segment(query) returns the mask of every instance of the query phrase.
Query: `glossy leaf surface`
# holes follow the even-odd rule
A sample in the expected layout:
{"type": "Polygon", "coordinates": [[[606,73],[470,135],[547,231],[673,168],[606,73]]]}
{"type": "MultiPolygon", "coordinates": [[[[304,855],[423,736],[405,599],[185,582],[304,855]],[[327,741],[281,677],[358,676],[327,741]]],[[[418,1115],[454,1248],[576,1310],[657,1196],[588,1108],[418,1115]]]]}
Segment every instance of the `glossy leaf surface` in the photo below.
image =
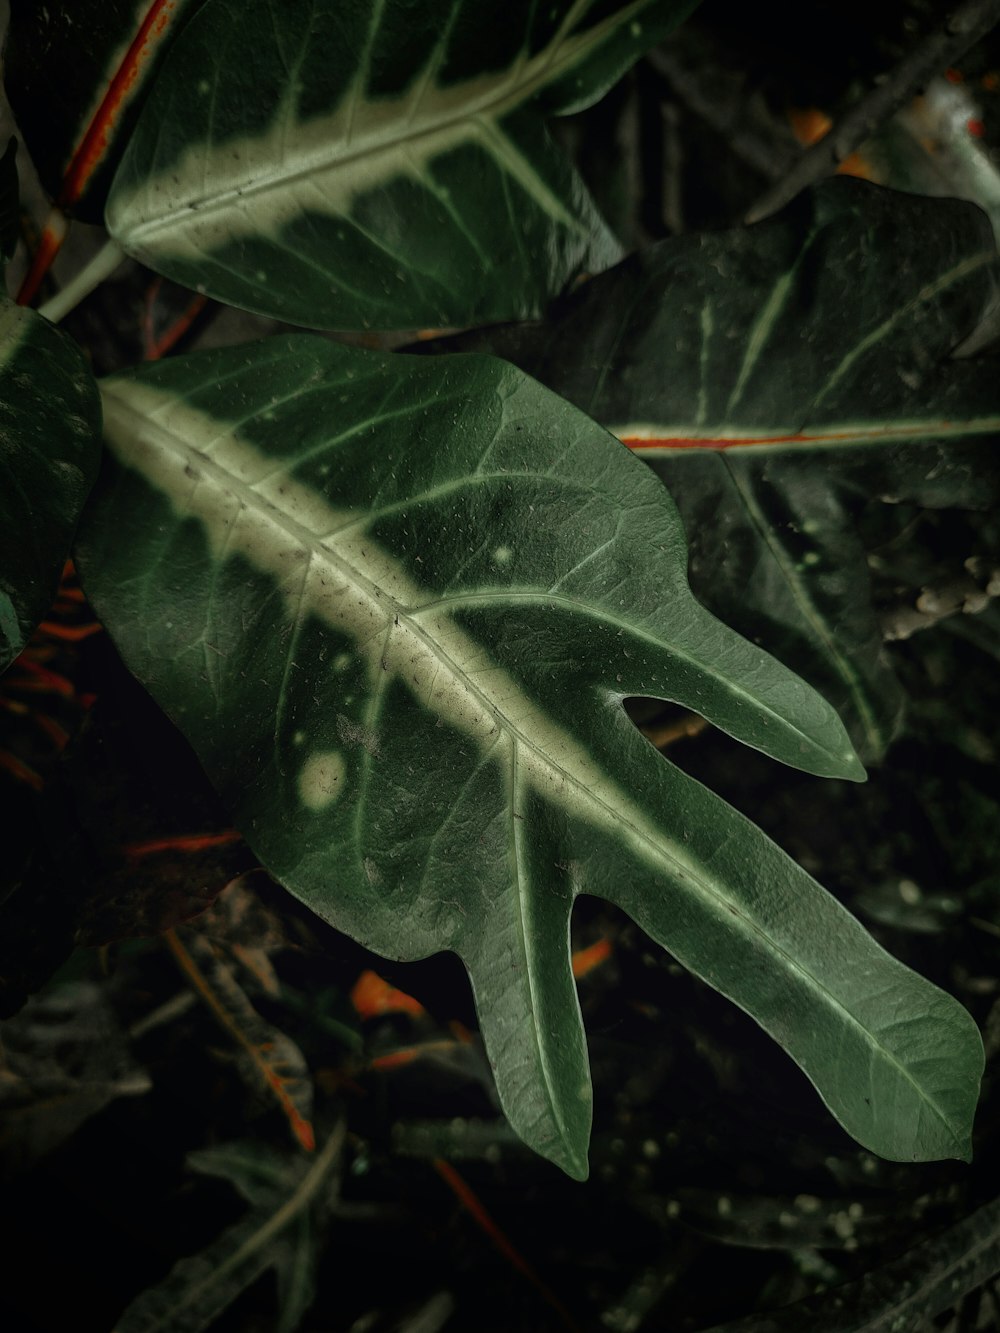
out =
{"type": "Polygon", "coordinates": [[[0,304],[0,670],[16,657],[51,603],[81,509],[97,470],[100,452],[100,404],[96,385],[76,344],[34,313],[4,300],[0,304]]]}
{"type": "Polygon", "coordinates": [[[41,180],[52,199],[87,222],[100,223],[113,174],[169,42],[203,0],[53,0],[42,5],[32,0],[12,0],[4,54],[4,86],[41,180]]]}
{"type": "Polygon", "coordinates": [[[541,113],[564,112],[596,100],[635,59],[693,9],[695,0],[563,0],[540,7],[531,0],[436,0],[416,6],[404,0],[288,0],[279,6],[262,0],[208,0],[174,47],[115,180],[107,211],[108,228],[125,250],[165,275],[226,302],[309,327],[421,327],[531,316],[582,270],[599,272],[622,254],[568,162],[548,137],[541,113]]]}
{"type": "Polygon", "coordinates": [[[522,1137],[575,1175],[584,1176],[592,1101],[586,1052],[570,965],[568,915],[579,892],[614,901],[680,960],[747,1010],[795,1057],[852,1134],[885,1155],[903,1158],[963,1155],[983,1057],[977,1031],[959,1005],[884,954],[857,922],[754,826],[661,757],[628,720],[621,701],[630,694],[675,700],[773,757],[825,776],[862,776],[834,710],[798,678],[710,616],[689,593],[681,522],[663,486],[605,431],[513,368],[490,358],[379,357],[301,335],[158,364],[104,382],[106,430],[111,460],[79,546],[85,587],[129,665],[190,738],[255,853],[283,883],[325,918],[381,953],[411,960],[450,948],[467,964],[503,1106],[522,1137]]]}
{"type": "Polygon", "coordinates": [[[665,480],[681,509],[691,548],[691,578],[697,593],[717,614],[801,670],[841,711],[863,758],[878,758],[892,737],[899,708],[899,688],[884,655],[870,596],[868,571],[852,518],[858,506],[880,496],[932,504],[984,503],[1000,489],[1000,469],[990,458],[1000,429],[999,366],[996,359],[951,362],[950,355],[995,299],[999,268],[988,220],[972,205],[906,196],[838,179],[819,187],[776,218],[754,227],[667,240],[588,283],[541,324],[482,331],[447,340],[442,346],[492,351],[525,368],[624,438],[665,480]]]}

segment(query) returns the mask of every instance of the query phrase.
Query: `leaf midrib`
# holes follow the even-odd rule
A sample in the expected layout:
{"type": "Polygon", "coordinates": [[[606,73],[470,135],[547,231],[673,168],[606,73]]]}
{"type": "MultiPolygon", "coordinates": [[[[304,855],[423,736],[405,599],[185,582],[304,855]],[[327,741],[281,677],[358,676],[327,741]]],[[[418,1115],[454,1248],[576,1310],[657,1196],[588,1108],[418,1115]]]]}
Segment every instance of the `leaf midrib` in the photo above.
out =
{"type": "MultiPolygon", "coordinates": [[[[439,608],[451,609],[464,604],[488,604],[511,605],[536,602],[561,605],[588,616],[592,619],[622,630],[691,666],[705,675],[721,682],[725,688],[770,717],[815,748],[820,748],[804,731],[759,698],[748,693],[697,658],[671,643],[666,643],[655,635],[638,627],[634,623],[621,619],[606,609],[562,594],[533,589],[514,589],[465,593],[444,597],[407,612],[408,621],[439,608]]],[[[838,758],[832,751],[825,750],[825,754],[838,758]]],[[[753,745],[739,737],[743,744],[753,745]]]]}
{"type": "MultiPolygon", "coordinates": [[[[539,69],[505,94],[485,93],[480,100],[415,129],[413,119],[405,119],[406,133],[388,137],[382,135],[359,138],[357,147],[339,155],[328,153],[285,175],[261,175],[258,169],[239,183],[187,205],[187,213],[200,219],[224,211],[237,199],[242,202],[275,189],[286,189],[329,169],[349,168],[356,161],[406,149],[422,140],[442,135],[467,122],[473,124],[478,120],[497,122],[565,74],[597,47],[607,32],[613,31],[649,6],[650,0],[635,0],[630,4],[586,30],[585,37],[560,60],[554,57],[539,62],[539,69]]],[[[130,238],[147,237],[176,223],[177,211],[171,206],[166,212],[148,218],[130,231],[130,238]]],[[[555,47],[568,41],[562,34],[588,7],[587,2],[573,6],[552,42],[555,47]]],[[[399,100],[401,110],[405,108],[406,97],[399,100]]]]}
{"type": "Polygon", "coordinates": [[[996,268],[999,263],[997,250],[975,252],[929,282],[856,343],[842,359],[810,401],[805,412],[806,419],[817,409],[849,372],[852,366],[871,348],[886,340],[897,326],[914,313],[923,304],[927,303],[954,284],[985,267],[996,268]]]}
{"type": "Polygon", "coordinates": [[[1000,416],[984,416],[965,419],[950,418],[926,421],[910,420],[899,426],[888,426],[874,420],[870,423],[825,423],[810,435],[808,422],[800,430],[792,431],[787,426],[761,427],[737,433],[720,424],[716,435],[706,434],[704,424],[689,422],[666,424],[648,420],[642,422],[612,423],[607,428],[614,436],[640,456],[658,455],[673,458],[700,451],[720,451],[796,454],[815,450],[866,447],[877,448],[881,443],[916,441],[952,436],[959,438],[1000,432],[1000,416]]]}
{"type": "MultiPolygon", "coordinates": [[[[537,1001],[537,984],[531,955],[528,945],[528,931],[525,916],[525,895],[523,887],[528,875],[523,863],[522,839],[519,827],[520,818],[516,812],[519,792],[518,749],[517,740],[512,740],[510,770],[510,853],[513,864],[519,936],[533,1015],[540,1015],[540,1010],[537,1001]]],[[[548,1044],[542,1039],[540,1022],[533,1023],[534,1044],[538,1053],[539,1065],[552,1119],[564,1143],[569,1141],[561,1102],[555,1090],[555,1080],[551,1071],[548,1044]]]]}

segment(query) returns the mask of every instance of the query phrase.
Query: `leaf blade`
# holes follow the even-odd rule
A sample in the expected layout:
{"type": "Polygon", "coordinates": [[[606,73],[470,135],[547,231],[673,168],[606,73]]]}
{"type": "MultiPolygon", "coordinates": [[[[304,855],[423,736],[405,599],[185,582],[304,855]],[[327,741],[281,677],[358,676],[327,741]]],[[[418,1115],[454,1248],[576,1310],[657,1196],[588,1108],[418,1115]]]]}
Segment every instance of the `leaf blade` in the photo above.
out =
{"type": "Polygon", "coordinates": [[[107,225],[122,247],[158,271],[233,304],[312,327],[419,327],[530,315],[583,268],[597,272],[622,253],[573,171],[548,137],[534,105],[548,91],[551,110],[587,101],[694,7],[690,0],[620,0],[588,22],[590,3],[471,5],[462,0],[439,0],[419,18],[400,0],[374,5],[292,0],[273,22],[269,8],[209,0],[180,37],[118,172],[108,203],[107,225]]]}
{"type": "MultiPolygon", "coordinates": [[[[584,891],[621,902],[679,952],[677,933],[649,905],[667,895],[685,920],[699,917],[705,957],[736,906],[742,946],[762,931],[780,940],[767,905],[774,898],[804,934],[821,890],[754,827],[660,758],[628,721],[621,702],[628,693],[681,700],[764,752],[814,771],[859,776],[837,715],[799,680],[715,621],[689,595],[678,518],[660,484],[602,431],[510,367],[481,357],[438,362],[364,354],[302,336],[154,366],[104,384],[110,447],[119,456],[79,551],[87,586],[128,661],[192,740],[255,851],[283,883],[341,929],[388,956],[410,959],[451,948],[469,968],[503,1105],[519,1133],[573,1174],[582,1175],[591,1104],[584,1041],[570,967],[568,925],[573,898],[584,891]],[[132,533],[143,574],[119,568],[122,528],[132,533]],[[141,612],[153,580],[163,591],[152,617],[141,612]],[[244,665],[248,642],[259,645],[257,666],[244,665]],[[720,837],[734,844],[720,872],[720,837]]],[[[822,1053],[857,1001],[850,978],[835,977],[844,1011],[825,1017],[819,991],[800,988],[798,1057],[854,1131],[891,1141],[877,1117],[852,1109],[822,1053]]],[[[932,1081],[955,1060],[962,1070],[950,1151],[976,1100],[978,1036],[961,1007],[915,979],[950,1016],[952,1047],[937,1052],[932,1081]]],[[[756,1014],[769,991],[727,975],[726,991],[756,1014]]],[[[890,1089],[896,1038],[872,1044],[890,1089]]],[[[943,1142],[919,1125],[913,1150],[938,1152],[943,1142]]],[[[876,951],[874,970],[891,981],[905,972],[876,951]]],[[[771,947],[768,962],[787,971],[785,952],[771,947]]],[[[853,949],[862,935],[840,932],[853,949]]]]}
{"type": "Polygon", "coordinates": [[[3,429],[0,462],[4,483],[0,512],[0,670],[5,669],[21,650],[51,604],[83,503],[96,476],[100,454],[100,401],[95,383],[76,344],[42,319],[6,300],[0,303],[0,425],[3,429]]]}

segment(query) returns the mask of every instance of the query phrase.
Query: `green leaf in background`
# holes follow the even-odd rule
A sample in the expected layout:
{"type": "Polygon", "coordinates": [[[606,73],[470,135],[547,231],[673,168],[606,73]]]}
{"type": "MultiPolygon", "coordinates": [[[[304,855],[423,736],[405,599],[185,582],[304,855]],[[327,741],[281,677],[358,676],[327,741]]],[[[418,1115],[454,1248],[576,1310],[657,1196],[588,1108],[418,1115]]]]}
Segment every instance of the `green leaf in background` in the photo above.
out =
{"type": "Polygon", "coordinates": [[[405,0],[287,0],[279,6],[260,0],[207,0],[172,50],[114,182],[107,210],[107,227],[125,250],[159,272],[230,304],[315,328],[409,328],[530,317],[581,271],[599,271],[622,255],[570,165],[548,136],[541,115],[571,111],[595,101],[641,53],[682,20],[697,0],[561,0],[540,7],[532,0],[429,0],[418,7],[405,0]]]}
{"type": "Polygon", "coordinates": [[[687,966],[751,1013],[799,1062],[848,1131],[881,1154],[902,1159],[965,1156],[983,1056],[977,1031],[959,1004],[887,956],[853,918],[747,820],[665,761],[628,720],[622,700],[631,694],[678,701],[771,756],[822,775],[858,778],[862,773],[835,712],[796,676],[712,618],[690,595],[681,522],[663,486],[602,429],[512,367],[483,356],[433,360],[365,353],[304,335],[149,365],[103,383],[109,465],[78,547],[86,587],[127,663],[191,740],[254,851],[283,883],[324,918],[383,954],[408,960],[451,949],[467,964],[503,1107],[520,1135],[575,1176],[584,1177],[591,1113],[590,1076],[568,949],[572,900],[585,891],[616,903],[687,966]]]}
{"type": "MultiPolygon", "coordinates": [[[[323,1234],[316,1222],[323,1220],[336,1196],[336,1161],[331,1158],[332,1168],[328,1185],[311,1201],[311,1206],[300,1208],[289,1224],[266,1245],[266,1255],[277,1279],[277,1302],[279,1313],[274,1333],[294,1333],[314,1300],[323,1234]]],[[[197,1172],[229,1181],[262,1218],[288,1197],[292,1186],[307,1175],[307,1162],[248,1141],[220,1145],[188,1154],[188,1164],[197,1172]]]]}
{"type": "Polygon", "coordinates": [[[0,302],[0,547],[0,670],[17,656],[52,601],[82,506],[97,472],[100,454],[100,402],[96,385],[76,344],[35,314],[7,300],[0,302]]]}
{"type": "Polygon", "coordinates": [[[150,1076],[136,1063],[126,1036],[105,993],[89,982],[59,982],[30,998],[18,1014],[0,1024],[3,1058],[0,1090],[0,1176],[27,1171],[69,1139],[83,1123],[100,1112],[116,1098],[141,1095],[151,1089],[150,1076]]]}
{"type": "Polygon", "coordinates": [[[50,197],[85,221],[100,224],[110,182],[168,44],[203,0],[45,0],[12,0],[4,50],[4,86],[39,177],[50,197]]]}
{"type": "Polygon", "coordinates": [[[233,1301],[269,1269],[276,1270],[281,1312],[274,1333],[295,1333],[314,1298],[319,1239],[313,1217],[324,1215],[337,1192],[337,1175],[344,1139],[343,1125],[333,1130],[315,1159],[279,1153],[255,1143],[222,1145],[190,1154],[189,1163],[196,1171],[230,1181],[252,1206],[245,1216],[199,1253],[181,1259],[161,1283],[144,1291],[120,1316],[113,1333],[198,1333],[212,1326],[233,1301]]]}
{"type": "Polygon", "coordinates": [[[997,359],[952,362],[949,355],[997,297],[999,268],[989,223],[977,208],[952,201],[925,200],[841,179],[821,185],[773,219],[748,229],[677,237],[637,254],[567,298],[544,324],[474,332],[441,342],[440,349],[490,350],[524,368],[624,438],[665,480],[681,509],[691,549],[691,577],[696,593],[716,614],[800,670],[842,712],[861,757],[877,759],[892,738],[899,715],[900,689],[884,655],[863,550],[854,529],[854,512],[876,496],[931,504],[986,503],[1000,491],[1000,470],[991,456],[1000,427],[997,359]]]}
{"type": "MultiPolygon", "coordinates": [[[[807,1328],[822,1333],[916,1333],[936,1325],[935,1317],[958,1306],[967,1314],[966,1297],[1000,1272],[1000,1200],[994,1199],[952,1226],[931,1236],[891,1261],[857,1279],[772,1312],[762,1312],[712,1328],[708,1333],[796,1333],[807,1328]]],[[[974,1328],[990,1328],[996,1312],[996,1303],[987,1292],[974,1328]],[[981,1322],[983,1312],[989,1322],[981,1322]]]]}

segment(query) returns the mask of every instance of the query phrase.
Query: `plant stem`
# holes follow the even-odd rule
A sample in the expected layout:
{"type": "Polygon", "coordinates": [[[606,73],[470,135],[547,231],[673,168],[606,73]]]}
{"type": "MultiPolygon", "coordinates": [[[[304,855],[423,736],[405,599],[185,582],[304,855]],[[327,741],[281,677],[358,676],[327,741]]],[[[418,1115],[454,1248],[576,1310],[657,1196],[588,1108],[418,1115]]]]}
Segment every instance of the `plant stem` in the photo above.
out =
{"type": "Polygon", "coordinates": [[[1000,0],[964,0],[941,25],[930,33],[820,140],[804,152],[785,175],[763,193],[747,212],[744,221],[749,224],[760,220],[781,208],[807,186],[828,175],[934,76],[955,62],[1000,21],[1000,0]]]}
{"type": "Polygon", "coordinates": [[[63,289],[37,309],[38,313],[53,323],[57,323],[71,311],[116,270],[126,257],[124,252],[115,240],[109,239],[105,244],[63,289]]]}

